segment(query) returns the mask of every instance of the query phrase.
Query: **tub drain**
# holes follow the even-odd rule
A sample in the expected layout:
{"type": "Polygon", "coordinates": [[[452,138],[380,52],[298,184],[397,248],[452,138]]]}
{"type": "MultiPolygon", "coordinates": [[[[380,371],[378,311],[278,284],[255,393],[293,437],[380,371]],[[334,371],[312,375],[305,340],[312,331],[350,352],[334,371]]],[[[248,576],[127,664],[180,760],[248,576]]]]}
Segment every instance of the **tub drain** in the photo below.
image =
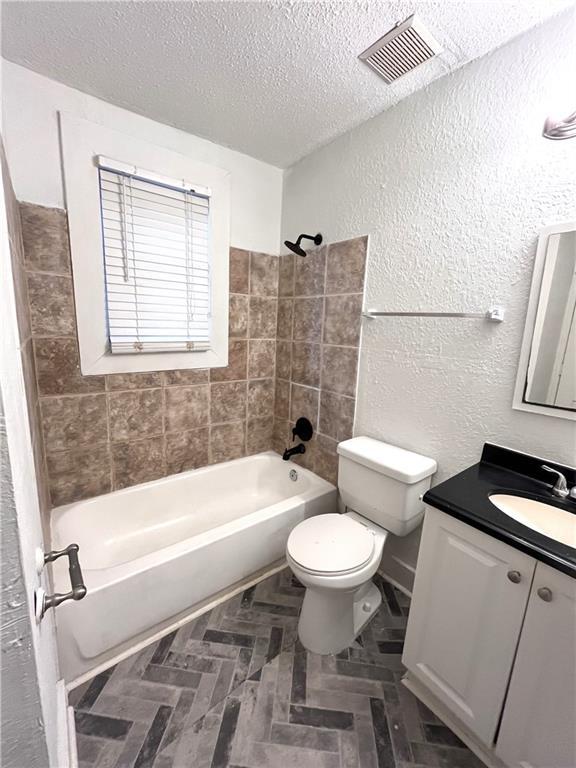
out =
{"type": "Polygon", "coordinates": [[[293,481],[297,481],[298,477],[298,474],[296,470],[292,469],[289,473],[289,478],[293,481]]]}

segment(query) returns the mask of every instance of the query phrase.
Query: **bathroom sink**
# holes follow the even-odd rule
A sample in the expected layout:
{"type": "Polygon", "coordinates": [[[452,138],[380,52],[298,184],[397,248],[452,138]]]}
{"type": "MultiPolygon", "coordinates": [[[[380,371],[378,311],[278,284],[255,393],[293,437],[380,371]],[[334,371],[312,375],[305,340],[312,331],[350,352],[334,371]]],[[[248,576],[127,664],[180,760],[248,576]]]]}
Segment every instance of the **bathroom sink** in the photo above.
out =
{"type": "Polygon", "coordinates": [[[489,496],[489,501],[505,514],[524,525],[550,538],[576,549],[576,514],[564,509],[528,498],[506,494],[493,494],[489,496]]]}

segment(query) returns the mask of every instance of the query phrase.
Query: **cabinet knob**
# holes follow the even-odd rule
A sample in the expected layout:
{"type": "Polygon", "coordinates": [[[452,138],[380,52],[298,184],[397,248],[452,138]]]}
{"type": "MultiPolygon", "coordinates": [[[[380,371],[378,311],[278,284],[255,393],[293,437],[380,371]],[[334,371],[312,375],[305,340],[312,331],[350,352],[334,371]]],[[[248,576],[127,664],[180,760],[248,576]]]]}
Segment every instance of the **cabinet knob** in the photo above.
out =
{"type": "Polygon", "coordinates": [[[538,596],[545,602],[551,602],[553,598],[553,593],[549,588],[545,587],[540,587],[537,591],[538,596]]]}
{"type": "Polygon", "coordinates": [[[512,571],[508,571],[507,576],[510,581],[515,584],[517,584],[521,582],[522,577],[520,572],[516,570],[510,570],[512,571]]]}

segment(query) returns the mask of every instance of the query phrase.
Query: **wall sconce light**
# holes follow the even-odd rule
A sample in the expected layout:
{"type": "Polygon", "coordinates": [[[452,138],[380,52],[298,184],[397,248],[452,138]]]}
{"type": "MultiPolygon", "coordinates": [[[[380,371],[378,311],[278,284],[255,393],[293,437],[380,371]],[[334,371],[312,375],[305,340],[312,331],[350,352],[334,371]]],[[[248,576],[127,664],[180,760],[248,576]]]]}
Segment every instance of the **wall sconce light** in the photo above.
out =
{"type": "Polygon", "coordinates": [[[543,137],[554,140],[559,140],[572,138],[576,138],[576,112],[574,112],[563,119],[559,119],[550,117],[546,118],[542,133],[543,137]]]}

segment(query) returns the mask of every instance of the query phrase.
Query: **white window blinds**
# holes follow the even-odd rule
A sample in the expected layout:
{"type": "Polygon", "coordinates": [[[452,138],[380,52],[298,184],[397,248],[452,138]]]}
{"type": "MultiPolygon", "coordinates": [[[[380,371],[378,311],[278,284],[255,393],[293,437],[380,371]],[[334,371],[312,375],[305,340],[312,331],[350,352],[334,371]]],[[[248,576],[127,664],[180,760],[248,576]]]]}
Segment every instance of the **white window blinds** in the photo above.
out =
{"type": "Polygon", "coordinates": [[[110,350],[113,354],[122,353],[181,351],[200,351],[210,349],[211,334],[210,305],[211,294],[209,221],[210,209],[209,190],[194,188],[184,182],[168,179],[100,157],[99,162],[102,231],[105,270],[108,329],[110,350]]]}

